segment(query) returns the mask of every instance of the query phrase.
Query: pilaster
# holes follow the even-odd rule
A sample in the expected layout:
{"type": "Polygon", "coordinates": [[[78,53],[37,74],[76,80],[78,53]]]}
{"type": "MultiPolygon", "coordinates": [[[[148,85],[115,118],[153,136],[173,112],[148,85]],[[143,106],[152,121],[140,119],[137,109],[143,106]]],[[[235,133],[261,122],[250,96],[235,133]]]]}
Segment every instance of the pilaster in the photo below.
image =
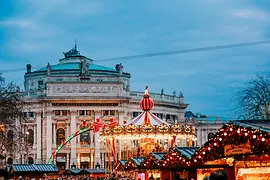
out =
{"type": "MultiPolygon", "coordinates": [[[[76,137],[72,139],[71,142],[71,153],[70,164],[76,164],[76,140],[77,138],[76,137]]],[[[71,134],[76,132],[76,123],[77,111],[71,111],[71,117],[70,130],[71,134]]]]}
{"type": "Polygon", "coordinates": [[[52,149],[52,113],[51,111],[47,111],[46,114],[46,122],[47,130],[46,128],[47,132],[46,134],[47,139],[46,143],[47,149],[46,148],[47,155],[47,159],[46,157],[47,161],[48,161],[51,155],[52,149]]]}
{"type": "Polygon", "coordinates": [[[36,149],[37,147],[36,151],[37,155],[36,163],[42,163],[42,155],[41,148],[42,134],[41,136],[42,129],[41,114],[41,112],[37,112],[36,121],[37,126],[36,127],[37,131],[36,134],[36,149]]]}

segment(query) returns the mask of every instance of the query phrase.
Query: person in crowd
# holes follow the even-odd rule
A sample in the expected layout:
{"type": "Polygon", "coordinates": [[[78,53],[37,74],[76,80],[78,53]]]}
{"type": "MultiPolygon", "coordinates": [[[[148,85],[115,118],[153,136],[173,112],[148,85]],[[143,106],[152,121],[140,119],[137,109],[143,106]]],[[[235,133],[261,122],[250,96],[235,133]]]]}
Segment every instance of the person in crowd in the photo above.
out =
{"type": "Polygon", "coordinates": [[[215,170],[217,171],[213,171],[210,175],[210,178],[208,179],[213,180],[228,180],[228,178],[226,172],[223,170],[215,170]]]}

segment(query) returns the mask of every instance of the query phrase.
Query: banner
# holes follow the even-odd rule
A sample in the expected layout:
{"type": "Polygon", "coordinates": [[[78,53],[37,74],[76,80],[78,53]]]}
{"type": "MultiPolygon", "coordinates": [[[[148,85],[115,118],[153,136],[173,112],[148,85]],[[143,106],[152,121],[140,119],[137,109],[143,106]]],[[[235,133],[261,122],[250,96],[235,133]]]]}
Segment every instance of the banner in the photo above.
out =
{"type": "Polygon", "coordinates": [[[251,147],[249,142],[248,142],[244,144],[237,145],[231,146],[233,145],[228,145],[224,146],[224,156],[228,156],[240,154],[250,154],[251,152],[251,147]]]}

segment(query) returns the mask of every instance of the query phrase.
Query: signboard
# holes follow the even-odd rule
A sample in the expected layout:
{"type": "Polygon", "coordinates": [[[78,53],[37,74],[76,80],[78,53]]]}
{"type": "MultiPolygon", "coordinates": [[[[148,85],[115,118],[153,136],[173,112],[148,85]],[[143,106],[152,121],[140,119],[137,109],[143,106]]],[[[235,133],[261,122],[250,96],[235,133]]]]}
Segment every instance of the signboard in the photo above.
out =
{"type": "Polygon", "coordinates": [[[90,157],[81,157],[81,162],[90,162],[90,157]]]}
{"type": "Polygon", "coordinates": [[[224,146],[224,155],[227,156],[235,155],[240,154],[250,154],[251,152],[251,147],[249,142],[245,143],[247,144],[233,145],[235,146],[229,145],[224,146]]]}
{"type": "Polygon", "coordinates": [[[57,157],[56,160],[58,162],[66,162],[66,158],[64,157],[57,157]]]}

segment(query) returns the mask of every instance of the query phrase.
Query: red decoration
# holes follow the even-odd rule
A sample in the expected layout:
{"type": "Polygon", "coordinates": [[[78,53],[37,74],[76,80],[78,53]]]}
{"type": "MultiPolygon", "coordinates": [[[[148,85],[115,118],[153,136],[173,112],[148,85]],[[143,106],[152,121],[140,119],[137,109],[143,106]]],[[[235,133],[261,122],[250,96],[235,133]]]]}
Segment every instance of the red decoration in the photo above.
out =
{"type": "Polygon", "coordinates": [[[98,118],[95,119],[97,120],[93,123],[94,127],[94,133],[99,132],[100,128],[104,127],[103,126],[100,122],[100,119],[98,118]]]}
{"type": "Polygon", "coordinates": [[[113,117],[110,118],[109,126],[112,127],[116,126],[118,123],[114,121],[113,117]]]}
{"type": "Polygon", "coordinates": [[[154,102],[150,97],[148,91],[148,87],[146,87],[145,93],[143,98],[140,102],[140,108],[144,111],[149,111],[153,108],[154,104],[154,102]]]}

